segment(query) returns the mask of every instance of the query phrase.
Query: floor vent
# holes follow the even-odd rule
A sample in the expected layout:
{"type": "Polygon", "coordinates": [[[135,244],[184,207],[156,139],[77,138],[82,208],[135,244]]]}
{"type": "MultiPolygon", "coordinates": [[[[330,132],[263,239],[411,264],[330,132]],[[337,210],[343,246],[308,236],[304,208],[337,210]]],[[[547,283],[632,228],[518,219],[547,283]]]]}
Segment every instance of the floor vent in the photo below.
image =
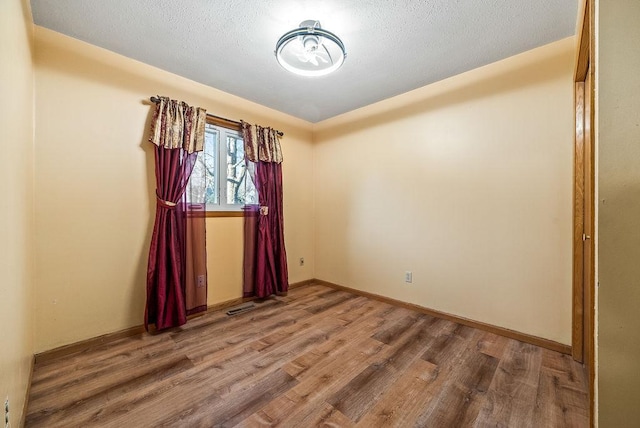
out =
{"type": "Polygon", "coordinates": [[[255,308],[255,304],[253,302],[249,302],[230,309],[225,313],[229,316],[231,316],[246,312],[251,310],[255,308]]]}

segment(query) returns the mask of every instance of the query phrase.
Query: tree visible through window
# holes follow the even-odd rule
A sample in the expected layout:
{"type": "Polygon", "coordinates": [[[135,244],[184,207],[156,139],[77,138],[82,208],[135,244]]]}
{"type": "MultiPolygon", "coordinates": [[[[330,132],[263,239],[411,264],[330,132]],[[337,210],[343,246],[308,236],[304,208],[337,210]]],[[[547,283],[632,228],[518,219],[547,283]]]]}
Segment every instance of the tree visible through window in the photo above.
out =
{"type": "Polygon", "coordinates": [[[199,153],[192,173],[187,191],[187,200],[191,203],[206,204],[207,211],[235,211],[240,210],[244,204],[258,204],[257,192],[252,178],[253,170],[253,163],[247,168],[244,157],[244,144],[241,134],[237,131],[207,123],[205,130],[205,143],[204,150],[199,153]]]}

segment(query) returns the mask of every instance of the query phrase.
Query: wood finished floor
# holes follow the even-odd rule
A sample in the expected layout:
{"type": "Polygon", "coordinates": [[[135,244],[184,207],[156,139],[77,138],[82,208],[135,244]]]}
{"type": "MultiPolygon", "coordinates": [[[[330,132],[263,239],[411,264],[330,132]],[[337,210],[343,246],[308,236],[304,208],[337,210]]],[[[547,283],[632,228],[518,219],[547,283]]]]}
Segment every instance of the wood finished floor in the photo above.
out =
{"type": "Polygon", "coordinates": [[[35,364],[26,421],[26,427],[202,427],[225,426],[259,427],[266,426],[299,427],[323,426],[340,427],[469,427],[588,427],[587,379],[583,368],[566,355],[323,286],[313,285],[292,290],[288,296],[262,302],[255,310],[231,318],[218,311],[193,320],[178,330],[152,336],[144,334],[104,344],[63,357],[35,364]]]}

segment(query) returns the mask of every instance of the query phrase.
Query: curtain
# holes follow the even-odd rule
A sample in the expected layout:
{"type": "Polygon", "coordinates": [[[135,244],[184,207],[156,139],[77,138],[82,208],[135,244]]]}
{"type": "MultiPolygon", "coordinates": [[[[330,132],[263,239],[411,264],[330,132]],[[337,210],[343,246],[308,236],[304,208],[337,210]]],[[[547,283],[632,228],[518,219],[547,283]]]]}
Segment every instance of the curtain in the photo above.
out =
{"type": "MultiPolygon", "coordinates": [[[[251,297],[256,295],[255,290],[256,259],[257,237],[258,227],[259,205],[248,205],[244,207],[244,240],[243,277],[243,297],[251,297]]],[[[253,182],[257,182],[254,177],[253,182]]]]}
{"type": "Polygon", "coordinates": [[[150,246],[147,275],[147,298],[145,312],[145,327],[148,331],[149,324],[155,324],[157,331],[186,323],[187,310],[185,296],[186,292],[187,252],[187,218],[189,206],[183,202],[184,193],[199,150],[202,151],[204,143],[204,128],[206,120],[206,111],[165,97],[159,97],[153,116],[149,141],[155,144],[156,208],[155,222],[150,246]]]}
{"type": "Polygon", "coordinates": [[[185,289],[185,303],[187,316],[207,310],[207,287],[206,250],[206,203],[205,198],[207,186],[207,179],[202,150],[198,155],[186,189],[182,199],[187,212],[186,221],[186,266],[185,289]]]}
{"type": "Polygon", "coordinates": [[[242,128],[246,161],[255,163],[255,182],[259,200],[259,206],[247,206],[245,210],[244,249],[244,295],[262,298],[275,294],[287,293],[288,287],[288,273],[284,235],[282,168],[282,154],[278,134],[276,130],[242,122],[242,128]]]}
{"type": "MultiPolygon", "coordinates": [[[[191,315],[197,313],[206,311],[207,307],[207,286],[206,249],[206,204],[195,204],[191,201],[185,203],[187,209],[186,224],[186,265],[185,288],[185,300],[186,314],[191,315]]],[[[185,192],[184,200],[188,192],[185,192]]]]}

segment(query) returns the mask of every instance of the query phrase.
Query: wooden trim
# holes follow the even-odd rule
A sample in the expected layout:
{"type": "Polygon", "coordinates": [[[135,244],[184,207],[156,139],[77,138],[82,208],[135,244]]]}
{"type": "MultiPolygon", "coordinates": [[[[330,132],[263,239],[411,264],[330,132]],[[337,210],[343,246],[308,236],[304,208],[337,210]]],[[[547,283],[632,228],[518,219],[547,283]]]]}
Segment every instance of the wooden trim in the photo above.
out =
{"type": "Polygon", "coordinates": [[[91,347],[114,341],[123,338],[134,336],[145,332],[144,326],[141,325],[102,335],[56,348],[36,354],[35,355],[35,362],[40,363],[48,361],[77,352],[82,351],[91,347]]]}
{"type": "Polygon", "coordinates": [[[229,129],[240,132],[241,130],[241,125],[239,122],[209,114],[207,114],[206,118],[206,122],[212,125],[217,126],[223,127],[229,129]]]}
{"type": "Polygon", "coordinates": [[[588,191],[585,195],[585,208],[591,211],[589,224],[585,224],[586,233],[593,238],[588,240],[586,250],[588,259],[589,281],[584,283],[584,307],[585,319],[583,327],[584,331],[584,361],[587,367],[589,380],[591,426],[594,426],[595,396],[595,373],[596,369],[595,356],[595,285],[597,280],[595,273],[596,256],[595,251],[595,216],[595,189],[596,185],[595,178],[595,137],[596,133],[594,117],[594,82],[593,65],[590,65],[585,87],[585,100],[589,96],[584,108],[588,110],[585,127],[590,127],[585,132],[585,151],[589,163],[588,176],[584,179],[589,181],[588,191]]]}
{"type": "Polygon", "coordinates": [[[250,300],[254,300],[251,298],[244,298],[240,297],[240,298],[231,299],[229,300],[213,304],[208,306],[206,311],[204,311],[198,314],[193,315],[202,315],[213,312],[219,311],[226,308],[235,306],[243,303],[250,300]]]}
{"type": "MultiPolygon", "coordinates": [[[[236,121],[213,115],[207,113],[206,121],[210,124],[234,130],[242,133],[241,122],[236,121]]],[[[277,134],[281,137],[283,137],[284,133],[280,131],[276,130],[277,134]]]]}
{"type": "Polygon", "coordinates": [[[595,289],[596,280],[595,267],[596,263],[595,242],[597,238],[595,224],[596,213],[595,204],[595,189],[597,185],[595,178],[595,139],[598,131],[596,128],[595,113],[596,109],[595,104],[595,80],[596,64],[590,59],[594,58],[595,52],[595,2],[592,0],[586,0],[586,6],[589,31],[588,37],[589,41],[589,59],[590,65],[588,69],[590,76],[590,83],[589,87],[584,89],[589,91],[590,97],[590,128],[589,133],[591,137],[591,181],[593,184],[591,187],[591,199],[592,209],[591,224],[592,238],[590,242],[590,250],[592,255],[591,272],[591,277],[592,281],[587,292],[590,306],[587,310],[590,314],[588,327],[589,339],[587,344],[588,350],[588,365],[590,400],[590,426],[595,427],[595,374],[596,370],[595,341],[595,306],[596,302],[595,289]]]}
{"type": "Polygon", "coordinates": [[[206,217],[204,218],[215,217],[245,217],[244,211],[215,211],[213,210],[209,211],[199,210],[197,211],[187,211],[187,217],[192,218],[199,218],[206,217]]]}
{"type": "Polygon", "coordinates": [[[574,82],[583,82],[586,78],[588,68],[590,62],[591,36],[591,25],[590,0],[586,0],[583,7],[580,8],[579,27],[577,33],[579,37],[577,48],[577,55],[574,76],[574,82]]]}
{"type": "Polygon", "coordinates": [[[588,187],[588,194],[584,193],[588,184],[583,182],[582,189],[574,188],[574,256],[573,311],[573,327],[572,332],[573,358],[584,363],[588,371],[590,411],[590,427],[595,426],[595,284],[596,280],[595,273],[595,214],[595,157],[594,142],[597,131],[595,120],[595,64],[593,60],[595,52],[595,2],[591,0],[582,0],[578,20],[578,31],[577,56],[574,76],[576,99],[576,135],[575,184],[579,181],[578,175],[585,177],[585,171],[578,169],[578,155],[584,167],[584,155],[588,153],[591,165],[587,175],[591,183],[588,187]],[[590,284],[584,284],[584,270],[583,259],[585,250],[590,252],[590,284]],[[581,235],[588,232],[580,232],[580,242],[577,238],[578,225],[592,234],[586,250],[581,235]],[[582,127],[578,127],[578,107],[580,95],[582,95],[582,127]],[[584,224],[583,216],[586,208],[591,208],[590,224],[584,224]],[[575,209],[581,196],[582,211],[575,209]],[[588,140],[584,128],[586,121],[589,127],[588,140]],[[585,207],[585,200],[589,202],[589,207],[585,207]],[[580,255],[576,252],[580,245],[580,255]],[[587,110],[589,115],[585,117],[587,110]]]}
{"type": "Polygon", "coordinates": [[[371,293],[347,287],[326,281],[315,279],[315,283],[366,297],[393,305],[420,312],[425,314],[457,323],[520,341],[538,346],[565,354],[571,355],[571,346],[546,339],[508,329],[450,314],[418,305],[371,293]]]}
{"type": "Polygon", "coordinates": [[[313,279],[307,279],[309,280],[305,280],[298,282],[289,284],[289,289],[292,289],[301,287],[309,285],[317,282],[317,280],[313,279]]]}
{"type": "Polygon", "coordinates": [[[206,211],[205,217],[209,218],[212,217],[244,217],[244,211],[206,211]]]}
{"type": "MultiPolygon", "coordinates": [[[[34,355],[34,363],[41,363],[88,349],[95,346],[111,342],[120,339],[146,333],[143,325],[139,325],[111,333],[106,334],[49,350],[34,355]]],[[[248,298],[241,297],[214,304],[208,306],[206,311],[190,315],[186,318],[190,320],[208,313],[213,312],[240,304],[249,301],[256,300],[252,297],[248,298]]],[[[156,334],[156,331],[151,330],[146,334],[156,334]]]]}
{"type": "Polygon", "coordinates": [[[573,237],[573,278],[572,331],[572,357],[579,362],[583,362],[584,358],[584,296],[584,260],[583,253],[584,243],[582,237],[584,230],[584,140],[584,101],[584,82],[576,82],[574,86],[575,102],[575,133],[574,156],[574,187],[573,226],[574,230],[573,237]]]}
{"type": "MultiPolygon", "coordinates": [[[[386,303],[416,311],[489,332],[566,354],[571,354],[569,346],[549,340],[480,322],[394,299],[343,286],[319,279],[308,279],[288,285],[290,289],[316,284],[323,285],[381,301],[386,303]]],[[[154,334],[145,332],[144,326],[140,325],[116,332],[103,335],[39,353],[34,356],[34,364],[48,361],[82,351],[92,347],[139,334],[154,334]]],[[[201,313],[191,315],[189,319],[204,315],[206,313],[214,312],[246,302],[256,300],[254,297],[233,299],[208,306],[207,310],[201,313]]]]}
{"type": "Polygon", "coordinates": [[[24,427],[26,422],[27,413],[30,393],[33,377],[35,362],[35,354],[31,359],[30,369],[25,397],[24,402],[22,414],[21,416],[20,427],[24,427]]]}

